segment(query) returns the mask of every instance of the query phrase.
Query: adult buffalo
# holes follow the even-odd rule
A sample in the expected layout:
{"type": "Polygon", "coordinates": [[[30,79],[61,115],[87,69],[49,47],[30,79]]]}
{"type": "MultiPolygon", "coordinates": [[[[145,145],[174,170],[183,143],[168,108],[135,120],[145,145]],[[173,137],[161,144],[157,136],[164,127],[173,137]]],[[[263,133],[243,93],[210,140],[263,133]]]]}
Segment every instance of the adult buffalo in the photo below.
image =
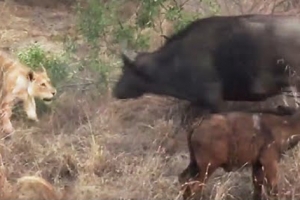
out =
{"type": "Polygon", "coordinates": [[[281,93],[283,89],[289,87],[289,73],[287,73],[287,65],[297,71],[300,65],[300,19],[295,17],[274,15],[242,15],[238,16],[216,16],[197,20],[167,39],[165,44],[154,52],[140,52],[134,59],[122,53],[123,73],[113,89],[113,96],[119,99],[137,98],[147,93],[170,96],[189,101],[214,112],[219,110],[222,101],[262,101],[281,93]]]}

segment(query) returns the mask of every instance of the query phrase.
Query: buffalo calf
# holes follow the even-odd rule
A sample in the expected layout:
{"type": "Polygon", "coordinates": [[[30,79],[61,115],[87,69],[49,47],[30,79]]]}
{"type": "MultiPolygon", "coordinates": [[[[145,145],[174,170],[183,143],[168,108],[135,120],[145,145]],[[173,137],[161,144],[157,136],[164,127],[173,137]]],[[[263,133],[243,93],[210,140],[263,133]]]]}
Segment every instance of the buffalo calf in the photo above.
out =
{"type": "Polygon", "coordinates": [[[254,195],[253,199],[260,200],[263,198],[262,191],[262,185],[266,185],[271,196],[277,197],[278,191],[277,186],[278,180],[277,175],[278,167],[278,163],[283,152],[296,146],[300,139],[300,111],[297,111],[290,115],[282,116],[271,114],[256,114],[237,112],[232,112],[208,115],[200,120],[196,120],[188,126],[188,145],[190,156],[190,162],[188,166],[179,176],[179,181],[184,189],[183,198],[187,199],[202,190],[202,184],[219,167],[223,168],[226,172],[232,171],[238,168],[246,166],[252,166],[252,174],[254,189],[254,195]]]}

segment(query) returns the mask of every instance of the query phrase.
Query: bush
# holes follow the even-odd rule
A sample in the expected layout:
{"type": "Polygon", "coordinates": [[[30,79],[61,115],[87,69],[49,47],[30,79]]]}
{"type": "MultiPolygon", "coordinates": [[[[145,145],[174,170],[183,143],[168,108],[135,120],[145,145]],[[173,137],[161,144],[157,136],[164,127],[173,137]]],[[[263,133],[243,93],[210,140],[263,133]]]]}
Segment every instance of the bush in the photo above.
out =
{"type": "Polygon", "coordinates": [[[18,57],[22,63],[23,63],[35,70],[43,66],[46,69],[49,76],[52,81],[53,86],[57,86],[63,82],[68,76],[67,62],[65,58],[62,56],[51,54],[46,53],[39,45],[35,44],[21,50],[18,54],[18,57]]]}
{"type": "MultiPolygon", "coordinates": [[[[36,70],[43,66],[47,71],[52,83],[52,85],[58,89],[69,77],[67,59],[62,55],[57,55],[45,52],[42,47],[37,44],[33,44],[23,49],[18,52],[18,57],[21,63],[25,64],[34,70],[36,70]]],[[[48,112],[51,110],[51,106],[46,105],[40,100],[36,98],[37,114],[40,115],[48,112]]],[[[20,107],[15,107],[15,115],[21,115],[20,107]]]]}
{"type": "MultiPolygon", "coordinates": [[[[149,50],[150,44],[150,38],[153,31],[157,32],[156,38],[163,34],[160,20],[165,19],[173,23],[175,32],[183,28],[201,14],[197,13],[191,13],[183,10],[183,6],[176,1],[164,0],[145,0],[141,1],[131,0],[88,0],[83,4],[78,3],[77,8],[77,27],[84,39],[84,44],[76,45],[75,46],[83,45],[86,50],[84,58],[81,59],[80,64],[85,70],[92,71],[94,81],[97,83],[97,88],[101,87],[101,91],[108,88],[110,82],[113,70],[112,64],[114,59],[119,56],[121,48],[124,48],[123,44],[126,44],[126,48],[138,51],[145,51],[149,50]],[[123,18],[121,12],[129,12],[125,9],[127,2],[134,7],[135,11],[129,9],[131,13],[127,13],[128,20],[123,18]]],[[[218,7],[214,0],[205,0],[212,12],[217,12],[218,7]]]]}

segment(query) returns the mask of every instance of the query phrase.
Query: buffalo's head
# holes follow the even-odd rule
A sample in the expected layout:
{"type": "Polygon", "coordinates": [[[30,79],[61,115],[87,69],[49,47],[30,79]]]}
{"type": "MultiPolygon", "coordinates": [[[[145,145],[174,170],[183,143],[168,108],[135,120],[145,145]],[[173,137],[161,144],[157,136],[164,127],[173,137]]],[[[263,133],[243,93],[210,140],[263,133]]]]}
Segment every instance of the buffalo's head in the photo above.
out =
{"type": "Polygon", "coordinates": [[[147,89],[150,83],[150,78],[145,66],[145,65],[140,61],[144,59],[140,59],[146,54],[142,53],[138,54],[135,58],[131,58],[123,53],[122,54],[122,58],[123,64],[122,69],[122,73],[118,81],[114,87],[113,92],[113,96],[118,99],[122,99],[137,98],[141,96],[147,92],[147,89]]]}

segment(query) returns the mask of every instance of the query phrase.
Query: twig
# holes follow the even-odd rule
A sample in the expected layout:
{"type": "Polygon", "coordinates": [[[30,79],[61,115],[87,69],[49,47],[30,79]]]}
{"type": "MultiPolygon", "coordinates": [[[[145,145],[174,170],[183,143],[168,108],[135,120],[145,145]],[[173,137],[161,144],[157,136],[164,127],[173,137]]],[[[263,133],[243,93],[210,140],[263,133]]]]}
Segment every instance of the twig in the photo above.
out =
{"type": "Polygon", "coordinates": [[[243,14],[244,14],[244,10],[242,5],[240,1],[241,0],[232,0],[233,3],[238,7],[240,12],[243,14]]]}
{"type": "Polygon", "coordinates": [[[166,11],[168,11],[168,8],[162,3],[164,2],[160,2],[160,6],[166,11]]]}
{"type": "Polygon", "coordinates": [[[257,6],[257,3],[259,3],[255,0],[251,6],[248,10],[247,12],[250,13],[252,13],[257,6]]]}
{"type": "Polygon", "coordinates": [[[175,3],[176,7],[181,7],[177,4],[179,3],[175,0],[172,1],[175,3]]]}
{"type": "Polygon", "coordinates": [[[189,1],[191,0],[186,0],[181,4],[180,5],[180,9],[183,9],[183,6],[189,1]]]}
{"type": "Polygon", "coordinates": [[[80,83],[72,84],[64,85],[57,88],[75,87],[82,86],[87,86],[96,84],[96,82],[90,82],[88,83],[80,83]]]}
{"type": "Polygon", "coordinates": [[[274,3],[274,5],[271,11],[271,15],[272,14],[276,11],[274,10],[281,5],[286,2],[286,0],[282,0],[282,1],[277,2],[279,3],[274,3]]]}
{"type": "Polygon", "coordinates": [[[228,4],[228,1],[226,0],[218,0],[217,2],[220,6],[221,10],[220,8],[221,12],[225,12],[226,16],[228,14],[233,14],[231,13],[230,12],[228,4]]]}
{"type": "Polygon", "coordinates": [[[77,78],[77,79],[91,82],[94,82],[94,80],[89,78],[75,77],[73,78],[77,78]]]}
{"type": "Polygon", "coordinates": [[[166,40],[169,40],[170,38],[168,36],[164,35],[159,35],[162,37],[166,40]]]}
{"type": "Polygon", "coordinates": [[[300,105],[300,101],[296,99],[295,98],[295,103],[298,105],[300,105]]]}

